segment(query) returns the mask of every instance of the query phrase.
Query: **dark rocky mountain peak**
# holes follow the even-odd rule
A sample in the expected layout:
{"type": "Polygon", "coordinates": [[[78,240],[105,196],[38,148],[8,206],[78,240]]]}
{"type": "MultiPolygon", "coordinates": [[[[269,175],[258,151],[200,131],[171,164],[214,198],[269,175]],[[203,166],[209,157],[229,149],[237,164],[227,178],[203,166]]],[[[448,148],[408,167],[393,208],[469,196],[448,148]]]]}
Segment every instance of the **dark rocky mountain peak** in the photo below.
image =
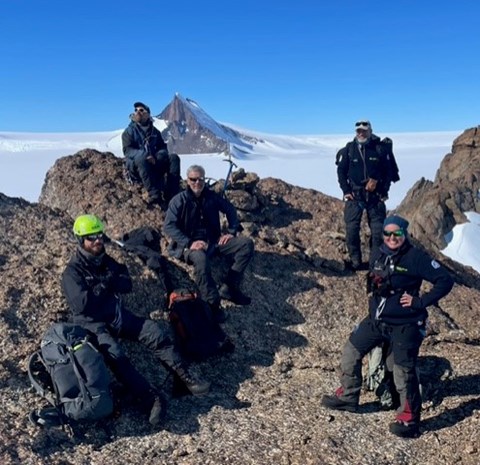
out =
{"type": "Polygon", "coordinates": [[[251,152],[255,144],[261,142],[261,140],[250,137],[217,122],[200,107],[194,100],[182,97],[178,92],[170,103],[157,117],[165,121],[167,128],[163,131],[163,135],[168,144],[170,151],[181,154],[206,153],[215,153],[224,152],[231,153],[234,157],[251,152]]]}

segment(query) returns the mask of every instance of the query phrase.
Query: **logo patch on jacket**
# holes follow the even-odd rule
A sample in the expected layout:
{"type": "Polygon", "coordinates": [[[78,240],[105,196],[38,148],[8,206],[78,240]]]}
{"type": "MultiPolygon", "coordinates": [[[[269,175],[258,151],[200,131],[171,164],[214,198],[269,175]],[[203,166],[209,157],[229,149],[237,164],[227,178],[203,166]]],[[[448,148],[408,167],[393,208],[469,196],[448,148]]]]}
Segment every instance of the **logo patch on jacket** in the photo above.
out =
{"type": "Polygon", "coordinates": [[[436,269],[440,268],[441,265],[435,260],[433,260],[432,259],[431,264],[434,269],[436,269]]]}

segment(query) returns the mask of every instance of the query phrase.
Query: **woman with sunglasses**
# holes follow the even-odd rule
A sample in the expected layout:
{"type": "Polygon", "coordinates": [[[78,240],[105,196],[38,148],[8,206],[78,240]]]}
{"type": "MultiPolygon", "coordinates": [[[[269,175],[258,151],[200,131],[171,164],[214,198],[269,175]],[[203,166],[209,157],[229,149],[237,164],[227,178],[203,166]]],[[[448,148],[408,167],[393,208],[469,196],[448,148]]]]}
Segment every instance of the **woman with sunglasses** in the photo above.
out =
{"type": "Polygon", "coordinates": [[[428,314],[426,308],[448,294],[453,286],[453,281],[447,270],[426,253],[410,243],[407,236],[408,221],[399,216],[388,216],[383,223],[383,244],[372,255],[368,279],[369,305],[369,315],[354,329],[345,345],[341,361],[341,385],[333,396],[323,396],[322,405],[328,408],[353,412],[357,411],[362,383],[362,358],[374,348],[385,343],[390,345],[393,358],[393,373],[395,386],[400,398],[400,405],[396,413],[395,422],[390,425],[390,432],[401,437],[417,437],[419,433],[421,398],[416,367],[419,349],[425,335],[425,327],[428,314]],[[428,292],[419,294],[423,279],[433,284],[428,292]]]}

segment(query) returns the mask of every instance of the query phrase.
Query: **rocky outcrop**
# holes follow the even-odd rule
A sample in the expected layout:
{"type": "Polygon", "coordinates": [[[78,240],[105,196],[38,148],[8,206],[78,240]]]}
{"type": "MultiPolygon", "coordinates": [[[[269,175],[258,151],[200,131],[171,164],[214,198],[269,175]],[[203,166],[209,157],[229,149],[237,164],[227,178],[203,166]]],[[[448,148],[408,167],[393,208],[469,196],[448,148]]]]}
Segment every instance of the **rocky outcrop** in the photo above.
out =
{"type": "MultiPolygon", "coordinates": [[[[126,342],[126,349],[134,363],[156,387],[164,390],[170,406],[163,429],[152,429],[143,416],[126,403],[118,418],[78,427],[74,439],[57,429],[41,431],[29,425],[25,415],[40,401],[30,390],[25,366],[29,354],[37,348],[41,335],[52,322],[67,318],[68,312],[60,288],[60,276],[76,244],[71,232],[74,216],[88,211],[104,218],[109,236],[116,238],[137,227],[146,225],[162,229],[164,214],[158,206],[148,210],[141,188],[127,184],[122,177],[122,162],[110,154],[86,150],[57,161],[47,176],[38,205],[0,195],[0,364],[0,458],[2,464],[200,464],[396,464],[419,463],[430,465],[459,463],[466,465],[479,464],[478,430],[480,423],[479,385],[480,327],[473,323],[480,319],[478,278],[470,287],[457,283],[451,293],[431,313],[431,330],[422,348],[419,362],[424,390],[423,436],[407,443],[390,435],[387,429],[394,413],[377,411],[372,393],[363,393],[361,415],[326,411],[319,405],[322,394],[330,392],[338,385],[336,371],[343,345],[352,327],[366,314],[365,274],[350,274],[344,270],[345,247],[342,202],[313,190],[295,187],[277,179],[259,179],[254,173],[235,172],[228,196],[239,210],[245,232],[255,240],[256,256],[246,275],[245,288],[254,299],[249,307],[226,306],[229,318],[224,327],[237,348],[233,354],[208,360],[194,367],[212,382],[212,393],[202,398],[171,398],[171,381],[147,349],[126,342]]],[[[162,281],[137,257],[110,243],[108,252],[129,267],[135,287],[125,302],[137,315],[150,315],[167,328],[162,281]]],[[[192,284],[191,268],[170,258],[167,266],[178,284],[192,284]]],[[[219,280],[222,267],[218,267],[215,276],[219,280]]],[[[363,244],[369,241],[363,230],[363,244]]]]}
{"type": "Polygon", "coordinates": [[[396,211],[411,221],[411,234],[424,244],[430,242],[436,251],[443,250],[447,246],[445,237],[456,225],[467,221],[464,212],[480,212],[480,126],[467,130],[454,141],[451,153],[445,156],[433,182],[421,179],[412,187],[396,211]]]}

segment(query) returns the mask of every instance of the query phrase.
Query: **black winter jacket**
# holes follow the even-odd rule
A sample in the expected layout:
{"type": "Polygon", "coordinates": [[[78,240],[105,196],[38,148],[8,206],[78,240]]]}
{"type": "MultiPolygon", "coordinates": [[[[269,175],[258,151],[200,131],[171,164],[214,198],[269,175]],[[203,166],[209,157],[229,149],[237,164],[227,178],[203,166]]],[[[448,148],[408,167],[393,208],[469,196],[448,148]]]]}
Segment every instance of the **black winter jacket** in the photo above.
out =
{"type": "Polygon", "coordinates": [[[448,271],[430,256],[412,245],[407,240],[397,252],[393,253],[384,245],[376,249],[372,254],[369,278],[370,283],[369,290],[373,292],[369,302],[369,309],[371,317],[391,324],[400,324],[424,322],[428,315],[426,307],[436,303],[443,297],[449,293],[453,286],[453,280],[448,271]],[[405,292],[413,296],[412,307],[403,307],[400,303],[400,297],[405,292]],[[429,291],[421,296],[419,294],[423,279],[434,285],[429,291]]]}
{"type": "Polygon", "coordinates": [[[116,294],[130,292],[132,288],[132,283],[126,266],[117,262],[111,257],[105,253],[101,258],[95,257],[82,250],[78,249],[76,253],[69,262],[62,276],[62,288],[68,304],[73,314],[73,321],[78,324],[96,322],[102,322],[108,324],[112,324],[118,315],[120,301],[116,294]]]}
{"type": "Polygon", "coordinates": [[[391,182],[389,178],[390,166],[387,154],[378,136],[372,135],[369,141],[361,147],[364,152],[361,152],[355,139],[349,143],[337,153],[336,161],[338,182],[344,194],[359,193],[364,193],[366,184],[369,178],[377,180],[377,186],[375,192],[382,198],[387,197],[391,182]]]}
{"type": "Polygon", "coordinates": [[[164,233],[172,239],[168,249],[170,254],[178,258],[182,257],[184,249],[190,246],[195,239],[193,235],[197,229],[199,224],[200,218],[203,218],[203,222],[206,229],[206,240],[209,245],[209,253],[215,247],[221,235],[220,219],[219,215],[221,211],[226,215],[228,223],[228,232],[234,235],[239,231],[240,227],[235,207],[227,200],[223,197],[209,189],[206,185],[201,195],[198,200],[189,188],[173,197],[169,204],[164,224],[164,233]]]}
{"type": "Polygon", "coordinates": [[[152,122],[145,133],[137,122],[132,121],[122,134],[122,143],[124,156],[131,161],[144,156],[146,157],[150,155],[153,156],[160,151],[168,152],[167,145],[163,139],[160,131],[153,126],[152,122]]]}

